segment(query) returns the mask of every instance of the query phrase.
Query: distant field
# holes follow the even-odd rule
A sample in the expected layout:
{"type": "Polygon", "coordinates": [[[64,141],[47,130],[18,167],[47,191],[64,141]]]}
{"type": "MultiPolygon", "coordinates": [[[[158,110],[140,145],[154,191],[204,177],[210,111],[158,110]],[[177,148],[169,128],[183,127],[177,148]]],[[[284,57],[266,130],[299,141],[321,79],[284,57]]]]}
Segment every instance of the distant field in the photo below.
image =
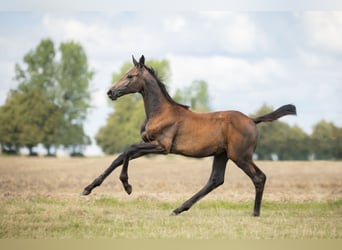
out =
{"type": "Polygon", "coordinates": [[[267,180],[263,205],[260,218],[250,217],[254,198],[254,189],[250,180],[233,163],[229,162],[224,185],[208,195],[190,210],[176,217],[168,216],[170,212],[202,187],[209,177],[211,166],[211,159],[188,159],[176,156],[159,156],[150,158],[143,158],[131,162],[129,170],[129,180],[133,187],[133,193],[129,196],[124,192],[118,177],[120,171],[116,170],[107,180],[88,197],[81,197],[79,193],[112,162],[113,157],[75,159],[61,158],[0,157],[0,238],[186,238],[271,239],[301,239],[342,238],[342,162],[323,161],[301,162],[257,162],[258,166],[267,174],[267,180]]]}

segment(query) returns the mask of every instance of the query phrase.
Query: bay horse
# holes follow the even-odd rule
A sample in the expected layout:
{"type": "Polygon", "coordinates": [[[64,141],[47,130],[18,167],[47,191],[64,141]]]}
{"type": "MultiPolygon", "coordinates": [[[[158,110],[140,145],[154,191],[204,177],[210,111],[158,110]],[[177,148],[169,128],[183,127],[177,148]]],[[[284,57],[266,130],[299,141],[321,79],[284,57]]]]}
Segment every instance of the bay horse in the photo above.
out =
{"type": "Polygon", "coordinates": [[[140,93],[143,98],[146,118],[141,128],[142,141],[129,147],[113,161],[111,165],[98,177],[84,189],[82,195],[89,195],[94,188],[102,184],[104,180],[113,170],[122,165],[120,179],[126,192],[131,195],[132,187],[128,181],[127,173],[129,161],[147,154],[176,154],[197,158],[213,156],[212,170],[207,184],[198,192],[173,211],[174,216],[188,210],[199,200],[216,188],[224,183],[226,165],[229,158],[250,177],[255,187],[255,197],[253,215],[259,217],[266,176],[253,161],[252,157],[256,147],[258,135],[256,124],[263,122],[271,122],[283,116],[296,114],[295,105],[287,104],[268,114],[253,119],[237,111],[227,111],[204,113],[198,113],[191,111],[189,107],[175,102],[168,93],[165,86],[157,76],[154,70],[145,64],[145,59],[142,55],[138,62],[133,56],[133,67],[115,84],[108,91],[108,97],[113,101],[124,95],[132,93],[140,93]]]}

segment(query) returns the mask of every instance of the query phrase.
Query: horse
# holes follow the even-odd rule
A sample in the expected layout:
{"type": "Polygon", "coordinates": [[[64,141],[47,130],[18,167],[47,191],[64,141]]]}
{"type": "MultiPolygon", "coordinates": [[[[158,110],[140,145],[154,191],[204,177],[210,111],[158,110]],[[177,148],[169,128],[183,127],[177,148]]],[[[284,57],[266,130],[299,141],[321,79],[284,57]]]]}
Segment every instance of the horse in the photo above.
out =
{"type": "Polygon", "coordinates": [[[113,170],[122,164],[122,169],[119,177],[127,194],[131,194],[132,188],[128,181],[128,169],[129,161],[148,154],[175,154],[198,158],[213,156],[213,161],[211,174],[207,183],[204,187],[179,207],[172,211],[172,215],[177,215],[188,210],[199,200],[216,188],[224,183],[226,164],[230,158],[253,182],[255,189],[253,216],[259,216],[264,188],[266,180],[266,176],[256,165],[253,161],[253,154],[256,148],[258,136],[256,124],[263,122],[270,122],[286,115],[296,115],[296,107],[291,104],[287,104],[272,112],[256,118],[251,118],[238,111],[226,111],[202,113],[192,112],[188,106],[180,104],[173,100],[167,91],[165,86],[158,77],[154,69],[145,64],[145,57],[142,55],[138,62],[132,55],[134,66],[111,87],[107,93],[108,97],[114,101],[122,96],[133,93],[140,93],[143,99],[146,118],[141,127],[141,142],[130,146],[112,162],[108,168],[90,184],[84,188],[83,195],[89,195],[95,187],[100,186],[104,180],[113,170]]]}

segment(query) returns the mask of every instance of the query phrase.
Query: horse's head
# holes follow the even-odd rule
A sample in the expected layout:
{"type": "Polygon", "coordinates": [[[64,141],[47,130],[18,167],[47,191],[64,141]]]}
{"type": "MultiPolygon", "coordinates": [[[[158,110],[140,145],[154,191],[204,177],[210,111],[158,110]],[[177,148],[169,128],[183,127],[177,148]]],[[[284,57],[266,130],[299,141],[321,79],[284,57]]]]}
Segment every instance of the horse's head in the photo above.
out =
{"type": "Polygon", "coordinates": [[[120,97],[127,94],[140,92],[143,90],[144,82],[143,73],[145,65],[144,66],[145,60],[143,54],[137,63],[136,59],[135,59],[132,55],[134,67],[128,71],[125,75],[112,86],[107,93],[110,99],[115,100],[120,97]]]}

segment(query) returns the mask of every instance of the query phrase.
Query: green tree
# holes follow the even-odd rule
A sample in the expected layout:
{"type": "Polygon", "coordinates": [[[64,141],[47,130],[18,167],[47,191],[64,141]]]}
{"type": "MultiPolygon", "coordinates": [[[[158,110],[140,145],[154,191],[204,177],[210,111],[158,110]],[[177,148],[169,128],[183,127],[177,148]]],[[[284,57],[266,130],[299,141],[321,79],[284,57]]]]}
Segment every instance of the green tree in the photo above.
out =
{"type": "Polygon", "coordinates": [[[40,89],[31,89],[26,92],[16,91],[12,91],[4,106],[1,107],[0,114],[1,123],[0,128],[0,141],[11,148],[12,144],[17,151],[20,146],[26,146],[29,150],[31,156],[34,153],[33,148],[42,142],[49,143],[50,148],[55,141],[55,137],[59,131],[59,127],[62,117],[60,110],[55,104],[51,102],[47,96],[40,89]],[[50,144],[48,141],[50,138],[50,144]]]}
{"type": "Polygon", "coordinates": [[[89,85],[94,73],[94,72],[90,70],[85,52],[79,43],[72,42],[67,42],[60,45],[61,56],[61,60],[58,66],[58,82],[59,86],[58,90],[57,103],[61,108],[67,121],[73,123],[77,123],[78,121],[82,121],[86,118],[87,112],[90,107],[90,98],[89,85]]]}
{"type": "Polygon", "coordinates": [[[35,49],[30,51],[25,55],[23,60],[27,68],[21,68],[19,64],[15,64],[15,79],[19,81],[19,85],[18,89],[23,92],[27,91],[31,89],[39,89],[45,92],[46,95],[53,100],[55,96],[56,83],[56,72],[55,51],[53,42],[49,39],[43,39],[35,49]]]}
{"type": "Polygon", "coordinates": [[[312,142],[312,149],[316,159],[341,159],[342,145],[342,128],[336,127],[333,123],[322,120],[315,125],[311,136],[312,142]]]}
{"type": "Polygon", "coordinates": [[[61,56],[61,60],[58,66],[57,80],[59,84],[57,92],[56,102],[61,109],[64,116],[63,132],[61,135],[61,143],[66,147],[70,147],[72,151],[72,154],[76,154],[78,150],[83,148],[79,145],[90,144],[90,138],[84,133],[83,124],[90,106],[90,100],[89,85],[94,73],[89,68],[86,54],[81,45],[74,42],[67,42],[60,45],[61,56]]]}
{"type": "Polygon", "coordinates": [[[19,116],[17,114],[16,108],[13,95],[16,95],[11,90],[4,105],[0,107],[0,136],[1,148],[3,152],[9,152],[17,154],[19,150],[22,145],[19,136],[21,131],[20,124],[18,120],[19,116]]]}
{"type": "Polygon", "coordinates": [[[97,143],[102,149],[105,153],[110,154],[120,152],[124,150],[128,146],[141,140],[140,137],[140,127],[145,118],[144,109],[143,105],[141,100],[133,101],[131,97],[127,96],[123,96],[117,102],[119,103],[115,107],[115,111],[109,116],[107,120],[107,124],[98,131],[96,138],[97,143]]]}
{"type": "Polygon", "coordinates": [[[206,112],[211,110],[210,105],[208,86],[208,84],[203,80],[196,80],[192,82],[190,86],[183,89],[177,89],[175,93],[174,98],[177,102],[183,103],[190,106],[193,110],[201,112],[206,112]]]}
{"type": "MultiPolygon", "coordinates": [[[[95,138],[97,143],[106,154],[110,154],[120,152],[128,146],[141,140],[140,133],[140,127],[144,120],[145,116],[143,101],[139,94],[132,95],[125,95],[115,102],[113,102],[114,110],[112,114],[108,117],[106,125],[99,130],[95,138]]],[[[168,60],[148,60],[146,64],[154,68],[160,78],[167,84],[170,76],[170,70],[168,60]]],[[[119,71],[119,72],[113,74],[113,78],[112,82],[115,82],[132,67],[131,61],[123,64],[119,71]]]]}
{"type": "MultiPolygon", "coordinates": [[[[258,159],[268,160],[271,159],[271,155],[276,153],[276,149],[274,147],[275,139],[272,135],[276,134],[275,133],[276,128],[274,127],[274,123],[262,123],[257,126],[259,138],[258,137],[258,142],[256,150],[256,154],[258,155],[258,159]]],[[[265,104],[263,104],[263,105],[256,113],[249,115],[252,117],[256,117],[272,112],[273,108],[265,104]]]]}
{"type": "MultiPolygon", "coordinates": [[[[309,138],[302,129],[297,126],[292,127],[285,123],[280,121],[275,121],[270,123],[262,123],[257,125],[258,132],[259,136],[257,148],[256,153],[259,159],[267,160],[272,159],[273,154],[277,156],[279,160],[301,160],[307,159],[310,150],[307,145],[309,138]]],[[[265,104],[255,113],[250,116],[252,117],[256,117],[273,111],[273,108],[265,104]]]]}
{"type": "Polygon", "coordinates": [[[332,147],[333,155],[336,160],[341,160],[342,158],[342,128],[334,125],[333,132],[333,140],[332,147]]]}
{"type": "MultiPolygon", "coordinates": [[[[60,139],[59,139],[61,131],[61,127],[63,123],[63,115],[62,111],[59,106],[58,106],[50,101],[45,100],[45,103],[46,101],[44,112],[40,115],[42,116],[41,118],[44,122],[44,126],[41,127],[43,134],[41,142],[47,151],[47,155],[55,155],[56,153],[57,152],[52,153],[50,148],[54,147],[56,152],[56,150],[60,143],[60,139]]],[[[44,105],[43,101],[40,105],[44,105]]]]}
{"type": "Polygon", "coordinates": [[[90,144],[90,138],[84,134],[83,124],[90,106],[90,102],[89,83],[92,78],[93,72],[89,68],[86,55],[80,44],[73,42],[62,43],[59,48],[61,54],[59,62],[56,59],[56,55],[53,42],[49,39],[43,39],[35,48],[24,55],[23,62],[23,66],[15,64],[15,78],[19,83],[18,89],[10,94],[9,101],[12,105],[5,105],[0,115],[2,119],[10,119],[8,114],[16,115],[20,117],[12,117],[11,121],[15,120],[15,125],[12,130],[1,124],[3,131],[11,131],[16,134],[19,127],[29,134],[22,133],[17,137],[15,134],[3,136],[2,143],[10,146],[9,138],[12,138],[11,148],[16,148],[25,145],[32,150],[32,147],[38,143],[43,143],[49,155],[52,146],[56,147],[60,145],[71,148],[73,153],[83,149],[82,145],[90,144]],[[22,111],[25,105],[32,110],[26,110],[22,111]],[[35,123],[41,123],[43,118],[44,126],[35,123]]]}
{"type": "Polygon", "coordinates": [[[90,138],[84,133],[83,124],[90,106],[90,96],[89,85],[94,73],[89,68],[85,52],[80,44],[73,42],[67,42],[60,45],[61,56],[61,60],[58,66],[57,75],[58,86],[56,96],[56,103],[61,108],[64,118],[62,129],[60,135],[60,143],[66,147],[71,148],[72,154],[76,154],[78,150],[83,149],[79,145],[90,144],[90,138]]]}
{"type": "Polygon", "coordinates": [[[280,142],[278,154],[279,154],[279,159],[282,160],[307,160],[310,153],[310,146],[309,137],[299,126],[295,125],[296,126],[289,127],[288,132],[280,142]]]}

